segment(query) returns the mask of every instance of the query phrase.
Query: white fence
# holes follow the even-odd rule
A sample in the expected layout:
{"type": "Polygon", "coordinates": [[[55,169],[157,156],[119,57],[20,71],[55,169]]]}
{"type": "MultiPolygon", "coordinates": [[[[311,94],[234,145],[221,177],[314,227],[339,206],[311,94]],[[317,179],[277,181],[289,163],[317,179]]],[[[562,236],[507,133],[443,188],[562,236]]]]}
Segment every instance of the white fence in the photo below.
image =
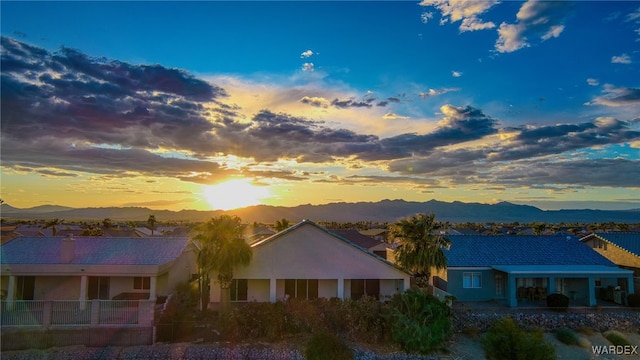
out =
{"type": "Polygon", "coordinates": [[[151,326],[153,322],[153,316],[154,302],[147,300],[101,300],[77,301],[55,300],[51,301],[35,300],[24,301],[0,301],[0,326],[5,327],[42,327],[46,328],[60,326],[151,326]]]}

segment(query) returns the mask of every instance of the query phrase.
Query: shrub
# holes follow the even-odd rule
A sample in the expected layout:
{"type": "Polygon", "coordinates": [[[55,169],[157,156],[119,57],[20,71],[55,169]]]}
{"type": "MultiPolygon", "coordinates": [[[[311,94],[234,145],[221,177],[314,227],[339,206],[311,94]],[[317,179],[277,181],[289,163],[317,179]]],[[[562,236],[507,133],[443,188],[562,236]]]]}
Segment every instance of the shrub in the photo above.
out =
{"type": "Polygon", "coordinates": [[[486,357],[490,360],[540,360],[555,359],[556,356],[554,347],[543,339],[543,333],[539,330],[527,332],[520,328],[512,318],[507,317],[495,321],[489,329],[482,341],[482,345],[485,351],[486,357]]]}
{"type": "Polygon", "coordinates": [[[566,296],[562,294],[556,293],[547,296],[546,300],[547,304],[548,307],[558,311],[566,311],[569,305],[569,297],[566,296]]]}
{"type": "Polygon", "coordinates": [[[609,331],[608,331],[603,334],[606,339],[614,345],[619,346],[632,345],[630,341],[621,333],[617,331],[611,330],[609,331]]]}
{"type": "Polygon", "coordinates": [[[437,299],[419,290],[409,290],[403,294],[395,296],[392,300],[389,317],[391,322],[391,332],[393,341],[399,344],[405,351],[414,352],[428,353],[438,348],[448,338],[451,333],[450,320],[447,315],[447,307],[437,299]]]}
{"type": "Polygon", "coordinates": [[[158,330],[157,337],[158,341],[175,341],[177,334],[184,337],[188,337],[190,332],[189,328],[180,328],[180,324],[186,320],[192,315],[198,304],[198,290],[192,284],[186,283],[182,283],[177,285],[172,294],[168,297],[160,316],[158,320],[158,330]]]}
{"type": "Polygon", "coordinates": [[[273,303],[250,302],[237,307],[220,318],[221,332],[227,340],[234,341],[242,339],[250,339],[274,341],[280,339],[285,334],[287,326],[287,318],[284,306],[281,302],[273,303]]]}
{"type": "Polygon", "coordinates": [[[627,306],[640,308],[640,294],[629,294],[627,298],[627,303],[629,305],[627,306]]]}
{"type": "Polygon", "coordinates": [[[354,359],[354,353],[342,340],[333,334],[323,333],[319,333],[314,335],[305,348],[305,357],[309,360],[322,360],[326,359],[343,360],[349,360],[354,359]]]}
{"type": "Polygon", "coordinates": [[[578,343],[578,337],[575,333],[575,332],[570,329],[566,328],[559,328],[554,331],[554,333],[556,338],[563,343],[567,345],[577,345],[578,343]]]}

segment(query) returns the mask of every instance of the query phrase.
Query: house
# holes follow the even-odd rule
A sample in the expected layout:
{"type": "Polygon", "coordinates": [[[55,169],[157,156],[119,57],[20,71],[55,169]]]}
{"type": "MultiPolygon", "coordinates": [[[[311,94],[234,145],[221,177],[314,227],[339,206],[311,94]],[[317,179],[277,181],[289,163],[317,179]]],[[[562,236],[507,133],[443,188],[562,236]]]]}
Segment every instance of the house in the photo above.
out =
{"type": "MultiPolygon", "coordinates": [[[[231,293],[231,302],[257,301],[262,302],[272,302],[289,298],[359,298],[365,295],[381,298],[404,292],[409,287],[410,275],[398,268],[393,264],[339,235],[324,228],[309,220],[305,220],[268,238],[252,244],[253,258],[248,266],[235,269],[231,293]]],[[[211,307],[217,307],[220,300],[220,286],[211,286],[211,307]]],[[[213,273],[212,280],[217,277],[213,273]]]]}
{"type": "Polygon", "coordinates": [[[384,259],[389,260],[387,256],[388,249],[392,249],[393,248],[391,244],[388,244],[382,241],[377,238],[372,237],[362,234],[362,232],[355,229],[331,229],[330,231],[334,233],[379,256],[384,259]]]}
{"type": "Polygon", "coordinates": [[[1,287],[4,300],[84,300],[98,299],[105,300],[130,298],[155,300],[159,296],[167,296],[176,284],[189,280],[192,273],[196,273],[195,257],[188,238],[116,238],[94,237],[38,237],[18,237],[0,247],[2,268],[1,277],[1,287]]]}
{"type": "Polygon", "coordinates": [[[625,294],[634,292],[632,271],[619,268],[612,262],[591,249],[574,236],[528,236],[448,235],[452,245],[445,252],[448,264],[448,269],[433,273],[434,286],[455,295],[459,301],[484,301],[497,300],[514,307],[520,304],[529,304],[536,300],[544,300],[548,294],[561,293],[570,297],[572,304],[592,306],[596,305],[601,293],[600,288],[621,287],[617,299],[621,304],[626,298],[625,294]]]}
{"type": "Polygon", "coordinates": [[[634,271],[635,283],[635,291],[640,293],[640,233],[615,232],[613,233],[593,233],[581,238],[581,241],[597,252],[622,268],[634,271]]]}

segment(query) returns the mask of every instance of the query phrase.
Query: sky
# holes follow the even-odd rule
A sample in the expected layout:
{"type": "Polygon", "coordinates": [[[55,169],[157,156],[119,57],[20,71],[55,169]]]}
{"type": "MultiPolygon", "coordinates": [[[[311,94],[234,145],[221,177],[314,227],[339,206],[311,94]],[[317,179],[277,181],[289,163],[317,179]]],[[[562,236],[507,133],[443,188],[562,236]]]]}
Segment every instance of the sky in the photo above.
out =
{"type": "Polygon", "coordinates": [[[543,209],[578,208],[621,209],[640,208],[640,4],[632,1],[421,1],[147,2],[1,2],[1,200],[19,209],[48,204],[78,207],[136,206],[158,209],[226,209],[257,204],[284,206],[402,199],[410,201],[510,202],[537,206],[543,209]]]}

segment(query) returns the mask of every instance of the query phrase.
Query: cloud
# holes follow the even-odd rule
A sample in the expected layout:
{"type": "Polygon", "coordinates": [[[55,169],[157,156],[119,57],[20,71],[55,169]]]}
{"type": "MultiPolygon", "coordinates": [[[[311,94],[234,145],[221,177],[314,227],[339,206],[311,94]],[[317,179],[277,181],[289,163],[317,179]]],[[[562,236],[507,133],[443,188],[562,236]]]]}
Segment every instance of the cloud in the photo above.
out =
{"type": "MultiPolygon", "coordinates": [[[[500,1],[495,0],[477,1],[436,0],[422,0],[419,5],[426,7],[433,7],[440,11],[442,17],[440,23],[443,24],[449,22],[453,23],[461,21],[459,28],[460,32],[473,31],[488,29],[496,27],[493,22],[485,22],[479,17],[500,1]]],[[[426,17],[423,13],[422,21],[426,23],[432,16],[426,17]]]]}
{"type": "Polygon", "coordinates": [[[457,78],[462,76],[463,74],[462,72],[458,71],[452,71],[452,76],[457,78]]]}
{"type": "Polygon", "coordinates": [[[409,117],[405,116],[401,116],[394,113],[390,113],[390,112],[383,115],[383,119],[387,120],[404,119],[409,119],[409,117]]]}
{"type": "Polygon", "coordinates": [[[303,58],[308,58],[315,54],[314,53],[312,50],[307,50],[303,52],[302,52],[300,57],[303,58]]]}
{"type": "Polygon", "coordinates": [[[604,95],[597,97],[585,105],[599,105],[611,107],[634,106],[640,105],[640,88],[621,88],[608,84],[606,84],[603,91],[604,95]]]}
{"type": "Polygon", "coordinates": [[[313,72],[315,70],[314,65],[313,63],[304,63],[302,67],[303,72],[304,71],[313,72]]]}
{"type": "Polygon", "coordinates": [[[372,107],[370,101],[357,101],[353,99],[341,100],[340,100],[336,98],[332,102],[331,100],[331,105],[337,108],[341,108],[358,107],[362,108],[363,107],[368,108],[372,107]]]}
{"type": "Polygon", "coordinates": [[[559,37],[564,30],[563,23],[572,6],[570,2],[558,1],[544,1],[530,0],[522,5],[516,16],[517,22],[513,24],[502,22],[497,31],[499,36],[495,46],[496,51],[503,53],[509,53],[531,46],[531,42],[536,39],[543,41],[559,37]]]}
{"type": "Polygon", "coordinates": [[[631,64],[632,62],[630,56],[626,54],[623,54],[619,56],[612,56],[611,61],[611,63],[624,64],[631,64]]]}
{"type": "Polygon", "coordinates": [[[424,99],[431,97],[442,95],[445,94],[449,92],[459,91],[459,89],[455,88],[443,88],[441,89],[430,89],[426,92],[422,92],[417,95],[421,98],[424,99]]]}
{"type": "Polygon", "coordinates": [[[299,100],[301,103],[310,105],[315,107],[326,108],[332,103],[328,100],[324,98],[320,97],[313,97],[305,96],[299,100]]]}
{"type": "Polygon", "coordinates": [[[593,86],[597,86],[599,85],[599,81],[597,79],[593,78],[589,78],[586,80],[588,85],[593,86]]]}
{"type": "MultiPolygon", "coordinates": [[[[500,122],[476,107],[447,104],[440,107],[440,119],[428,119],[398,115],[397,109],[381,109],[377,105],[393,107],[412,101],[404,95],[375,97],[372,92],[352,91],[343,87],[327,87],[318,80],[310,86],[254,83],[241,96],[235,93],[241,86],[229,81],[204,81],[180,69],[133,64],[88,56],[77,51],[64,49],[52,52],[11,39],[2,38],[1,148],[3,170],[24,171],[43,175],[68,177],[91,173],[110,179],[142,176],[172,178],[195,183],[210,184],[234,175],[301,181],[313,180],[319,177],[281,167],[283,163],[314,169],[336,167],[356,171],[373,169],[392,172],[389,178],[422,178],[422,184],[502,183],[526,170],[507,165],[540,161],[576,150],[621,143],[637,144],[640,140],[637,124],[609,117],[575,124],[500,128],[500,122]],[[242,108],[247,102],[264,108],[242,108]],[[234,165],[232,158],[243,160],[240,165],[234,165]]],[[[625,105],[637,106],[640,100],[640,89],[605,86],[603,95],[593,100],[590,105],[620,106],[625,105]]],[[[444,88],[425,91],[424,97],[441,95],[458,89],[444,88]]],[[[626,169],[628,162],[602,163],[617,169],[626,169]]],[[[367,180],[339,176],[352,182],[367,180]]],[[[591,178],[594,184],[606,180],[591,178]]]]}

